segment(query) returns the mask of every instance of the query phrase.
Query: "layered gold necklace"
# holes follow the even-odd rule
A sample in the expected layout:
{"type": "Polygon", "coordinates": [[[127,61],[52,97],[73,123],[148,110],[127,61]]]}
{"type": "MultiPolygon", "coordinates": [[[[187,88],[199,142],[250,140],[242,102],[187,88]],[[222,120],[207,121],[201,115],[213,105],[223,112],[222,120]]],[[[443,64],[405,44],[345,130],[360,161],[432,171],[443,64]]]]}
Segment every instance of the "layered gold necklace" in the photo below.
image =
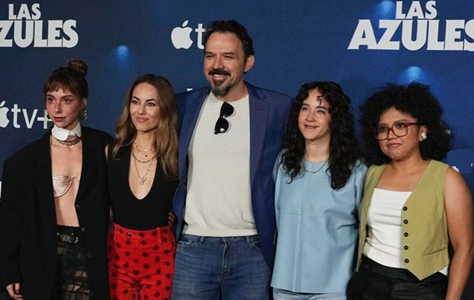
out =
{"type": "Polygon", "coordinates": [[[154,160],[156,156],[156,150],[149,148],[144,147],[135,143],[132,145],[134,145],[138,152],[147,157],[153,153],[153,156],[150,158],[145,160],[141,160],[137,158],[134,152],[133,147],[131,151],[134,164],[137,176],[138,176],[139,182],[140,185],[144,185],[147,179],[147,177],[149,173],[154,160]],[[138,163],[145,164],[149,164],[146,171],[142,176],[139,171],[137,162],[138,163]]]}

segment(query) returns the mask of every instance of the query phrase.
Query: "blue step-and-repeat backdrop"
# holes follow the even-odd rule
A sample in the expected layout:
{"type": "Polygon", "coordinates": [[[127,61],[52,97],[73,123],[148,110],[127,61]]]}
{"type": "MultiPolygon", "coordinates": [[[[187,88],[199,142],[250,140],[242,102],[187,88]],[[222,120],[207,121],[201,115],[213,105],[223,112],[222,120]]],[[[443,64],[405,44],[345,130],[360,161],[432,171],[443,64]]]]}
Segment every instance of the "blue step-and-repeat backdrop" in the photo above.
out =
{"type": "MultiPolygon", "coordinates": [[[[89,118],[84,124],[112,133],[128,86],[138,76],[145,73],[161,74],[169,79],[177,92],[206,85],[202,70],[203,36],[207,23],[215,19],[236,19],[248,28],[255,44],[256,63],[245,78],[255,85],[276,90],[294,96],[302,83],[315,80],[330,80],[338,82],[351,97],[357,118],[359,104],[377,89],[390,82],[403,83],[417,81],[430,85],[444,107],[446,120],[454,137],[454,149],[464,150],[456,153],[467,153],[462,172],[472,191],[474,187],[474,180],[469,167],[473,163],[474,136],[474,2],[469,0],[438,1],[298,0],[253,1],[249,0],[113,0],[45,0],[29,1],[1,0],[0,8],[0,175],[4,160],[26,144],[41,136],[51,124],[44,112],[43,85],[51,70],[75,58],[83,59],[89,66],[90,95],[88,104],[89,118]]],[[[464,299],[474,299],[474,282],[472,278],[464,299]]]]}

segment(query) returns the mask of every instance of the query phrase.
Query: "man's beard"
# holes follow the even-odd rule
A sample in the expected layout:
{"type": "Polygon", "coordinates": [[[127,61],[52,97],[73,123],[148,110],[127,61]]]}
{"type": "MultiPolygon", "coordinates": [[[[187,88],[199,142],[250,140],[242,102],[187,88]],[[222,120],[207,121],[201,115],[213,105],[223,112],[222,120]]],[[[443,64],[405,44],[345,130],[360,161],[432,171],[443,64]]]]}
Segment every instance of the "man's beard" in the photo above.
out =
{"type": "Polygon", "coordinates": [[[223,97],[227,95],[230,91],[232,87],[230,84],[224,87],[221,87],[211,88],[212,93],[217,97],[223,97]]]}
{"type": "MultiPolygon", "coordinates": [[[[222,86],[225,85],[225,80],[220,82],[212,81],[212,79],[210,79],[211,89],[212,93],[217,97],[223,97],[227,95],[230,91],[233,86],[231,82],[226,85],[228,86],[222,86]],[[214,88],[213,86],[214,83],[214,88]]],[[[212,69],[209,73],[209,75],[225,75],[230,77],[230,73],[223,69],[212,69]]]]}

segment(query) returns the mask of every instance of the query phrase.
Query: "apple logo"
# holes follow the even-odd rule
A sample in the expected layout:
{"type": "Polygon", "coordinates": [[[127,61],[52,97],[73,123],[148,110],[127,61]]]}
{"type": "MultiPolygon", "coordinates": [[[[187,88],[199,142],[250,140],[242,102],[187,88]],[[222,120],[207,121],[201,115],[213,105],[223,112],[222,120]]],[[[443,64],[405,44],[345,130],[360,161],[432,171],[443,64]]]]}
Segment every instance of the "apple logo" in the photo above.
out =
{"type": "Polygon", "coordinates": [[[172,30],[171,35],[171,40],[173,44],[173,46],[177,49],[189,49],[193,43],[192,39],[190,37],[191,31],[192,33],[192,28],[188,27],[186,27],[188,24],[188,20],[187,20],[183,22],[182,27],[177,27],[172,30]]]}
{"type": "Polygon", "coordinates": [[[2,101],[0,104],[0,127],[5,128],[9,123],[10,122],[8,118],[7,119],[7,114],[9,110],[8,108],[4,107],[5,101],[2,101]]]}

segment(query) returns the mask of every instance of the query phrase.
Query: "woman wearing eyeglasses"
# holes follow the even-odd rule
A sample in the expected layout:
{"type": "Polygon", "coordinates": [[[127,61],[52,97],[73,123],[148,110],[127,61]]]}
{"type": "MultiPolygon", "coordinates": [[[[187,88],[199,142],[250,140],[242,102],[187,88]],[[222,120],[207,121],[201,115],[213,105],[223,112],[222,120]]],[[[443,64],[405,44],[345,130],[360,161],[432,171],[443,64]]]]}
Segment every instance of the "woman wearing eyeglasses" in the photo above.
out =
{"type": "Polygon", "coordinates": [[[170,299],[175,257],[176,245],[171,226],[168,222],[168,214],[171,210],[172,200],[177,184],[178,169],[177,154],[178,145],[177,130],[177,110],[172,86],[164,77],[151,74],[147,74],[135,79],[126,96],[123,109],[116,126],[116,141],[108,146],[108,164],[109,186],[113,216],[113,226],[109,240],[109,274],[111,298],[116,300],[129,299],[170,299]]]}
{"type": "Polygon", "coordinates": [[[473,259],[473,228],[472,201],[470,192],[461,175],[441,161],[450,149],[450,139],[446,125],[442,120],[442,109],[436,99],[425,85],[413,83],[406,86],[390,85],[371,96],[361,107],[363,134],[368,159],[375,164],[367,171],[363,199],[360,209],[360,228],[358,263],[358,271],[351,279],[348,289],[348,300],[378,300],[382,299],[405,300],[415,300],[460,299],[470,272],[473,259]],[[455,249],[451,260],[448,252],[448,243],[455,249]]]}
{"type": "Polygon", "coordinates": [[[278,237],[275,263],[272,280],[273,294],[275,300],[293,299],[322,299],[345,300],[347,284],[353,272],[353,261],[357,236],[357,211],[362,194],[363,180],[367,168],[358,159],[359,152],[354,133],[353,118],[349,98],[338,84],[331,82],[313,82],[302,85],[291,108],[285,136],[283,150],[275,166],[275,179],[276,183],[275,204],[278,237]]]}

